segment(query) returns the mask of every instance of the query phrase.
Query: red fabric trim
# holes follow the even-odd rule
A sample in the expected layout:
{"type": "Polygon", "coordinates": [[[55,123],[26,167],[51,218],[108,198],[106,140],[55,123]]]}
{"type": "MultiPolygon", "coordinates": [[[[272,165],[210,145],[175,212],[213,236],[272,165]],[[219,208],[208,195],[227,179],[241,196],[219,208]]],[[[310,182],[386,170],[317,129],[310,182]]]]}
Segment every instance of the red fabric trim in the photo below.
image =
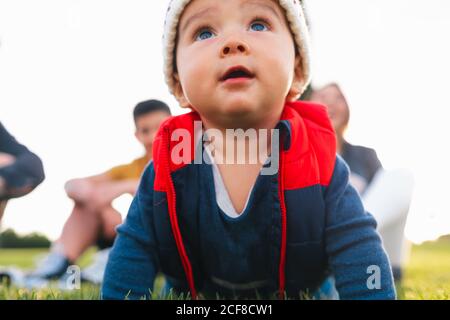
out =
{"type": "MultiPolygon", "coordinates": [[[[171,117],[167,119],[162,123],[158,132],[157,133],[153,143],[153,153],[154,165],[156,176],[155,174],[154,190],[164,192],[167,188],[164,174],[162,174],[163,170],[159,170],[159,166],[161,165],[161,148],[165,148],[168,146],[162,143],[165,130],[170,130],[170,135],[177,129],[185,130],[189,133],[191,138],[189,142],[191,151],[190,158],[190,162],[194,162],[195,152],[194,129],[194,121],[202,121],[196,112],[191,112],[180,116],[171,117]]],[[[185,164],[177,164],[173,162],[172,157],[168,157],[168,160],[171,173],[187,165],[185,164]]],[[[184,143],[182,138],[179,142],[171,141],[171,137],[169,137],[169,155],[171,155],[174,146],[180,143],[184,143]]]]}
{"type": "Polygon", "coordinates": [[[165,165],[166,183],[167,181],[166,188],[169,216],[172,228],[172,232],[174,236],[177,247],[179,254],[187,279],[191,294],[193,299],[197,299],[197,293],[194,280],[192,268],[189,258],[187,255],[178,223],[178,219],[176,209],[176,194],[171,175],[171,171],[169,165],[168,156],[170,143],[169,142],[169,138],[170,132],[166,127],[163,141],[168,148],[165,148],[166,152],[163,152],[164,155],[165,153],[163,165],[165,165]]]}
{"type": "MultiPolygon", "coordinates": [[[[319,184],[325,186],[329,185],[334,168],[336,153],[336,140],[333,128],[327,114],[326,107],[314,103],[296,102],[287,103],[282,116],[282,120],[288,120],[291,126],[291,147],[285,155],[285,179],[284,184],[285,190],[299,189],[319,184]]],[[[154,185],[155,191],[166,191],[166,183],[164,175],[158,167],[160,166],[162,133],[163,128],[168,128],[172,132],[177,129],[184,129],[188,131],[192,138],[190,142],[191,148],[191,161],[193,162],[195,154],[194,138],[194,121],[200,121],[199,114],[192,112],[187,114],[170,118],[163,123],[154,142],[153,156],[156,175],[154,185]]],[[[170,170],[174,172],[187,164],[175,164],[169,156],[170,170]]],[[[170,142],[174,146],[181,142],[170,142]]],[[[171,146],[169,155],[173,150],[171,146]]]]}
{"type": "Polygon", "coordinates": [[[280,205],[281,217],[281,232],[282,230],[281,241],[280,257],[279,268],[279,299],[285,299],[285,275],[286,253],[287,231],[287,213],[284,194],[284,179],[281,177],[284,177],[284,157],[285,159],[284,151],[280,150],[280,157],[279,166],[280,174],[278,175],[279,187],[278,189],[280,205]]]}

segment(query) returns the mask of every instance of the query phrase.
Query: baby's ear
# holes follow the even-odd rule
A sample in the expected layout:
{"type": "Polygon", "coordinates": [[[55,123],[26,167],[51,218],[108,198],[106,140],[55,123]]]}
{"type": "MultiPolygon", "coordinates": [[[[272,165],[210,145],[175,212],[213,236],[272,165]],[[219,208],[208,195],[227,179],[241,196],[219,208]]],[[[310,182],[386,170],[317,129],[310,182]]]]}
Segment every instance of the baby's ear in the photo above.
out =
{"type": "Polygon", "coordinates": [[[174,94],[177,100],[182,108],[189,108],[190,106],[190,104],[186,98],[180,82],[179,77],[177,73],[175,73],[174,76],[175,81],[174,94]]]}
{"type": "Polygon", "coordinates": [[[301,59],[300,55],[297,55],[295,59],[294,71],[294,75],[292,84],[289,92],[287,97],[287,101],[294,101],[298,100],[302,92],[302,87],[303,89],[305,79],[303,77],[303,73],[301,59]]]}

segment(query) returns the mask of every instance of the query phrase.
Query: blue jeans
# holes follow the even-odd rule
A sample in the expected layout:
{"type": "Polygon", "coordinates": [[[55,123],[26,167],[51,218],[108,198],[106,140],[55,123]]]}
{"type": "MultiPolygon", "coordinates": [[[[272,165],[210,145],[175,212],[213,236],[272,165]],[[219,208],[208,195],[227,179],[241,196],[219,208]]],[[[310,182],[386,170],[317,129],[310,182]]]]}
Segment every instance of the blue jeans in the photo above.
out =
{"type": "Polygon", "coordinates": [[[339,300],[339,295],[336,288],[335,284],[335,280],[333,276],[329,276],[322,284],[320,287],[313,296],[313,299],[318,300],[339,300]]]}

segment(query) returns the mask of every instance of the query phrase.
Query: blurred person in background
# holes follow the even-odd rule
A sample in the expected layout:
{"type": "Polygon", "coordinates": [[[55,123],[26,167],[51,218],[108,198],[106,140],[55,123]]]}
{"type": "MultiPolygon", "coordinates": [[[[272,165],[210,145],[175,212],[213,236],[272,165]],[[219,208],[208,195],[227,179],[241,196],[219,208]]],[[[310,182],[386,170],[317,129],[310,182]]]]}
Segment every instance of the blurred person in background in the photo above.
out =
{"type": "Polygon", "coordinates": [[[0,223],[3,216],[6,206],[7,201],[11,199],[21,197],[29,193],[37,187],[44,180],[45,176],[42,162],[40,158],[26,147],[18,142],[5,128],[0,121],[0,223]]]}
{"type": "Polygon", "coordinates": [[[152,158],[153,139],[161,123],[171,115],[169,107],[163,102],[156,100],[149,100],[140,103],[134,108],[135,136],[145,150],[144,155],[128,164],[117,166],[101,174],[85,178],[75,179],[68,181],[65,186],[66,195],[74,201],[74,207],[63,228],[62,233],[58,240],[53,244],[49,254],[41,261],[37,268],[26,277],[25,286],[30,287],[41,287],[46,285],[48,280],[67,277],[66,270],[71,265],[91,246],[96,245],[100,250],[97,254],[93,264],[82,271],[82,280],[98,283],[102,281],[104,271],[109,253],[109,248],[113,245],[116,235],[116,227],[123,222],[121,214],[113,208],[112,203],[115,199],[125,194],[135,195],[141,174],[152,158]]]}
{"type": "Polygon", "coordinates": [[[412,175],[409,171],[401,169],[391,170],[384,169],[375,151],[369,148],[353,145],[345,140],[344,135],[350,121],[350,110],[346,99],[340,87],[335,82],[318,89],[311,90],[307,99],[326,105],[336,133],[337,143],[337,151],[347,163],[351,172],[350,181],[360,194],[367,211],[374,215],[378,224],[378,230],[383,240],[383,244],[389,256],[393,270],[394,279],[399,282],[402,277],[402,271],[409,255],[410,245],[404,236],[404,230],[411,200],[414,182],[412,175]]]}

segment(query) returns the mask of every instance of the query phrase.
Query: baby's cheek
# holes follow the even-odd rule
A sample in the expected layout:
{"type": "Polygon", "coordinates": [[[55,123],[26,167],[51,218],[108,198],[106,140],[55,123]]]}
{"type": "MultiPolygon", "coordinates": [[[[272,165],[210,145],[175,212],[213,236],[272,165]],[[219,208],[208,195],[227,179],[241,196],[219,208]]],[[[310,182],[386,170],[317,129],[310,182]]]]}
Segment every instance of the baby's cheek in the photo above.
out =
{"type": "Polygon", "coordinates": [[[194,64],[187,68],[184,77],[183,86],[184,92],[190,95],[196,94],[196,92],[201,90],[205,82],[210,81],[210,72],[206,71],[200,66],[196,69],[194,64]]]}

